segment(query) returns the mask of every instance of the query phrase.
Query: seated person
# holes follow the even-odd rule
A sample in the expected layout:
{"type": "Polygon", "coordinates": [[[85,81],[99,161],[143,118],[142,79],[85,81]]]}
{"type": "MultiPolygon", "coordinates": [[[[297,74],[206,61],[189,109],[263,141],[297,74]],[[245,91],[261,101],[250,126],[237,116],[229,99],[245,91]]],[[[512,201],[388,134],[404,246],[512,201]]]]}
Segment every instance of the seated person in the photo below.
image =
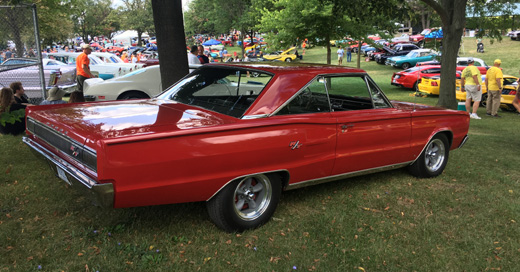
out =
{"type": "MultiPolygon", "coordinates": [[[[0,123],[0,134],[8,134],[17,135],[23,133],[25,130],[25,111],[26,105],[19,104],[15,102],[14,94],[11,88],[4,87],[0,91],[0,116],[5,114],[9,115],[14,118],[4,123],[0,123]]],[[[6,118],[1,118],[4,120],[6,118]]]]}
{"type": "Polygon", "coordinates": [[[41,102],[40,105],[60,104],[68,103],[66,101],[62,100],[62,98],[65,93],[65,91],[57,87],[53,87],[48,91],[48,95],[47,99],[41,102]]]}
{"type": "Polygon", "coordinates": [[[16,82],[11,83],[9,87],[11,88],[14,93],[15,98],[15,102],[19,104],[27,105],[31,105],[28,100],[25,94],[25,91],[23,87],[21,82],[18,81],[16,82]]]}

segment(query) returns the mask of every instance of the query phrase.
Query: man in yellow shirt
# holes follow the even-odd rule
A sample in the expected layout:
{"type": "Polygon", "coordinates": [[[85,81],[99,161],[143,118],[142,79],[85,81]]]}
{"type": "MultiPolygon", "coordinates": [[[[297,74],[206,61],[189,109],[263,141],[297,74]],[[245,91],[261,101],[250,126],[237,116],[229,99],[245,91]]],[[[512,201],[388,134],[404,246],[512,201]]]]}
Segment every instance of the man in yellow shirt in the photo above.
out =
{"type": "Polygon", "coordinates": [[[480,72],[478,68],[474,66],[474,59],[470,57],[467,62],[468,62],[468,66],[462,71],[461,80],[461,90],[466,93],[466,101],[465,103],[466,109],[470,114],[470,118],[475,119],[481,119],[477,114],[477,110],[480,104],[481,99],[482,95],[482,90],[481,88],[482,80],[480,72]],[[474,102],[472,109],[471,107],[471,103],[472,99],[474,102]]]}
{"type": "Polygon", "coordinates": [[[501,68],[500,70],[501,60],[499,59],[495,59],[493,67],[489,68],[486,74],[486,78],[485,83],[488,95],[486,109],[486,115],[496,117],[502,117],[497,114],[497,112],[500,106],[501,95],[503,87],[503,74],[501,68]]]}

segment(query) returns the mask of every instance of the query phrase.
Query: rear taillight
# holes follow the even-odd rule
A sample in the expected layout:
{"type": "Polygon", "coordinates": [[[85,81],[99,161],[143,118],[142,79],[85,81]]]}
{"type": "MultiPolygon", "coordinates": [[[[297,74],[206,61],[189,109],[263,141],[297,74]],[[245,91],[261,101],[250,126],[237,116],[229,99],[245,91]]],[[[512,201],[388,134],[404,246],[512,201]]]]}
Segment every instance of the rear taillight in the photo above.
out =
{"type": "Polygon", "coordinates": [[[432,81],[431,84],[431,86],[438,86],[438,83],[436,81],[432,81]]]}

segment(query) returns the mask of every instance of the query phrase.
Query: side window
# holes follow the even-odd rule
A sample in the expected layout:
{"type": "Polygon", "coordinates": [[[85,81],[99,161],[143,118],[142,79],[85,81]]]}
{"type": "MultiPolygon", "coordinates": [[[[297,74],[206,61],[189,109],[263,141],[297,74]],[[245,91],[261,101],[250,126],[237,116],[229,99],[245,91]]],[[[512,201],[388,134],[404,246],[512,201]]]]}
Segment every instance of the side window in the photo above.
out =
{"type": "Polygon", "coordinates": [[[326,82],[325,78],[319,77],[312,82],[306,87],[302,90],[286,105],[277,113],[277,115],[298,114],[314,113],[323,112],[330,112],[330,106],[326,88],[325,86],[326,82]]]}
{"type": "Polygon", "coordinates": [[[386,97],[377,86],[371,79],[367,79],[367,81],[369,88],[374,107],[377,108],[391,108],[392,106],[390,102],[388,101],[386,97]]]}
{"type": "Polygon", "coordinates": [[[331,82],[327,86],[329,91],[329,95],[333,111],[338,111],[361,110],[374,108],[372,102],[371,95],[364,77],[359,77],[355,76],[349,77],[332,77],[327,80],[331,82]]]}

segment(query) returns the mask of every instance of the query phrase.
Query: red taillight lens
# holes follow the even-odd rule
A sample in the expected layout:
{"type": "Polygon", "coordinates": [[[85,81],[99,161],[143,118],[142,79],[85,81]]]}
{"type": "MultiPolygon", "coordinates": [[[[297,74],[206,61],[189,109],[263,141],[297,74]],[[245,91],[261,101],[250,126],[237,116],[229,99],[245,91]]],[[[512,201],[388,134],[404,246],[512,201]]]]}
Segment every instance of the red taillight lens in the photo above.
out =
{"type": "Polygon", "coordinates": [[[431,84],[431,86],[438,86],[438,83],[436,81],[432,81],[431,84]]]}

